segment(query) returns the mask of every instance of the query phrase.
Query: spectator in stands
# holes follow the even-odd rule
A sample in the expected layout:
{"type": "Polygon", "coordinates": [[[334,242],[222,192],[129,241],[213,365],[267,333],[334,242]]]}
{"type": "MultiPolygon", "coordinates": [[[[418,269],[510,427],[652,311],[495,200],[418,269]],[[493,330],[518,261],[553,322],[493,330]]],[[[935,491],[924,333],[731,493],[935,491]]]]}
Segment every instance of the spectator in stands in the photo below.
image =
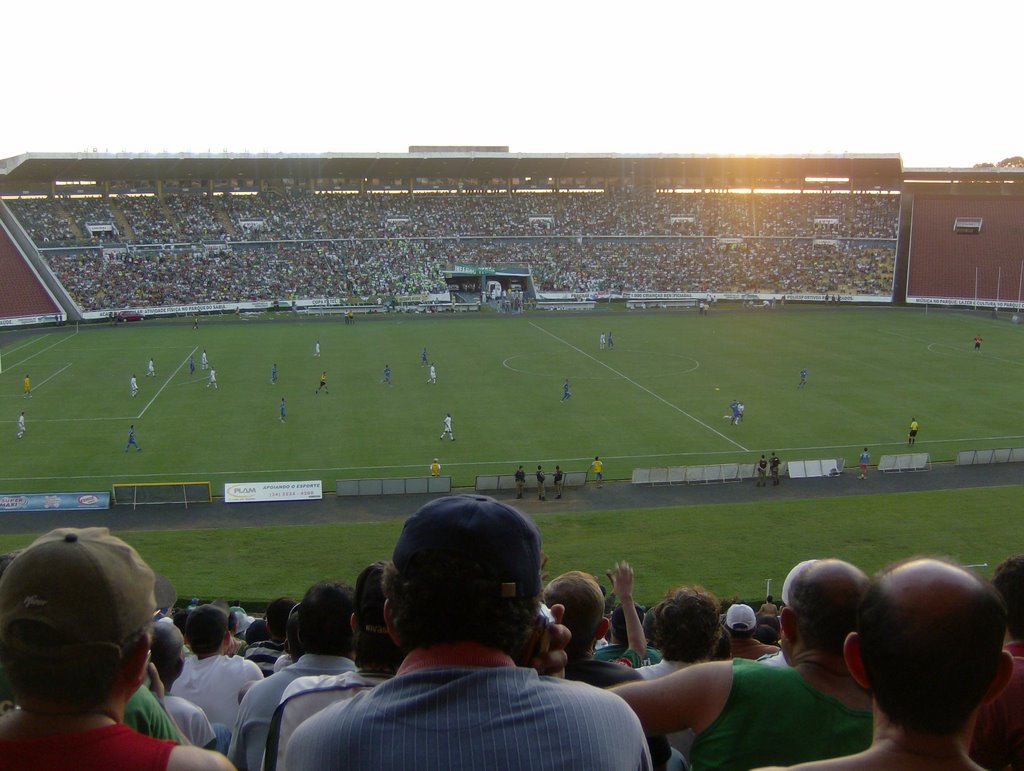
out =
{"type": "Polygon", "coordinates": [[[272,601],[266,609],[265,618],[267,638],[248,645],[243,654],[244,658],[257,664],[264,677],[268,677],[274,673],[274,665],[278,658],[284,653],[287,641],[287,624],[289,615],[297,603],[294,599],[286,597],[279,597],[272,601]]]}
{"type": "MultiPolygon", "coordinates": [[[[538,528],[517,510],[484,496],[462,495],[432,500],[406,522],[384,576],[385,616],[390,634],[408,654],[396,676],[351,701],[339,714],[320,713],[303,723],[292,738],[286,758],[290,770],[311,769],[506,767],[650,768],[650,758],[640,724],[620,700],[598,689],[540,677],[535,669],[516,666],[516,660],[546,665],[527,648],[539,618],[541,590],[541,542],[538,528]]],[[[567,629],[545,625],[558,647],[544,659],[563,668],[567,629]]]]}
{"type": "Polygon", "coordinates": [[[156,607],[154,574],[131,547],[101,528],[55,530],[37,539],[11,563],[0,585],[0,659],[15,691],[19,708],[0,720],[0,761],[6,768],[69,769],[111,768],[228,769],[232,766],[221,755],[137,734],[122,723],[126,702],[139,687],[147,670],[152,619],[156,607]]]}
{"type": "Polygon", "coordinates": [[[760,607],[757,612],[757,616],[779,616],[779,607],[774,603],[772,595],[767,595],[765,602],[760,607]]]}
{"type": "Polygon", "coordinates": [[[874,718],[874,738],[870,748],[853,756],[797,766],[804,769],[978,769],[966,754],[978,706],[996,697],[1013,673],[1012,655],[1001,650],[1006,627],[1006,609],[997,591],[973,574],[951,563],[932,559],[911,559],[886,568],[874,578],[858,610],[858,629],[845,643],[845,657],[852,677],[872,694],[874,718]]]}
{"type": "Polygon", "coordinates": [[[259,771],[262,763],[271,719],[288,685],[301,676],[332,675],[356,669],[351,657],[353,652],[353,634],[350,622],[353,611],[352,588],[341,583],[324,581],[316,584],[308,590],[292,615],[296,618],[299,638],[306,653],[289,666],[250,687],[241,702],[233,729],[228,757],[239,770],[259,771]]]}
{"type": "Polygon", "coordinates": [[[657,680],[625,684],[614,689],[637,713],[648,735],[657,735],[692,728],[697,736],[692,751],[693,767],[748,768],[774,763],[792,763],[838,756],[864,750],[871,742],[870,699],[850,676],[843,659],[843,642],[855,625],[857,608],[868,578],[854,566],[837,560],[820,560],[807,567],[793,583],[789,603],[780,616],[785,633],[784,644],[791,667],[768,667],[742,659],[698,664],[657,680]]]}
{"type": "Polygon", "coordinates": [[[984,704],[979,711],[969,754],[973,760],[986,768],[1005,768],[1024,769],[1024,555],[1015,555],[1003,561],[995,571],[991,582],[1002,597],[1007,609],[1007,629],[1004,649],[1012,655],[1014,667],[1012,677],[1004,690],[994,701],[984,704]]]}
{"type": "MultiPolygon", "coordinates": [[[[584,682],[599,688],[604,688],[621,683],[640,679],[640,670],[610,662],[594,659],[595,642],[604,637],[610,622],[603,614],[604,596],[594,576],[578,571],[572,571],[554,578],[544,590],[544,601],[548,606],[561,605],[565,608],[562,623],[571,631],[571,639],[565,650],[568,660],[565,670],[565,679],[584,682]]],[[[662,738],[648,741],[654,767],[658,767],[668,762],[671,751],[666,741],[662,738]]],[[[620,571],[625,562],[616,566],[620,571]]]]}
{"type": "Polygon", "coordinates": [[[651,621],[652,641],[663,657],[660,663],[644,666],[637,670],[642,679],[653,679],[666,675],[695,663],[711,659],[722,632],[719,620],[719,604],[716,596],[700,586],[681,587],[667,591],[664,599],[652,608],[647,614],[651,621]]]}
{"type": "Polygon", "coordinates": [[[202,708],[217,731],[221,725],[218,748],[226,752],[227,745],[225,741],[238,713],[239,693],[246,684],[264,677],[255,663],[237,656],[228,656],[225,652],[231,644],[231,637],[227,624],[227,613],[220,606],[202,605],[191,611],[186,622],[185,640],[194,654],[186,659],[183,671],[172,687],[172,695],[181,696],[202,708]]]}
{"type": "Polygon", "coordinates": [[[393,677],[405,656],[388,634],[384,614],[384,599],[382,579],[386,563],[378,560],[365,568],[356,579],[355,594],[355,607],[351,619],[357,669],[332,676],[308,676],[297,678],[286,688],[272,720],[263,771],[277,771],[284,771],[287,747],[293,732],[303,721],[338,702],[345,702],[352,697],[393,677]]]}
{"type": "Polygon", "coordinates": [[[755,633],[758,625],[756,615],[751,607],[742,603],[735,603],[728,608],[725,617],[724,626],[730,637],[730,646],[732,657],[752,660],[756,660],[765,655],[777,653],[778,649],[773,646],[763,644],[754,638],[755,633]]]}
{"type": "Polygon", "coordinates": [[[644,609],[633,601],[633,589],[634,577],[632,567],[624,561],[605,573],[613,585],[613,595],[618,598],[620,603],[612,613],[609,628],[610,643],[595,651],[595,658],[604,661],[611,661],[634,668],[655,664],[661,661],[661,653],[648,645],[643,629],[644,609]]]}
{"type": "Polygon", "coordinates": [[[155,623],[153,629],[153,635],[150,650],[151,660],[165,693],[162,704],[188,742],[196,746],[215,750],[216,742],[216,734],[205,713],[200,707],[185,699],[168,693],[184,668],[184,640],[182,634],[173,623],[155,623]]]}

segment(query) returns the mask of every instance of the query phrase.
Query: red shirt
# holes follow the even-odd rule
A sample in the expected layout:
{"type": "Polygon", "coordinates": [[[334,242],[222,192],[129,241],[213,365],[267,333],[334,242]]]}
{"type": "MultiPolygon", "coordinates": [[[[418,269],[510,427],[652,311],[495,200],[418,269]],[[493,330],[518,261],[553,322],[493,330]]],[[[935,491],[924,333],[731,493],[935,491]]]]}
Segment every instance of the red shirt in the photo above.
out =
{"type": "Polygon", "coordinates": [[[134,771],[165,771],[172,751],[177,745],[175,741],[156,739],[142,735],[123,724],[115,724],[83,732],[30,739],[0,739],[0,771],[23,771],[30,769],[53,771],[109,771],[113,769],[130,769],[134,771]]]}

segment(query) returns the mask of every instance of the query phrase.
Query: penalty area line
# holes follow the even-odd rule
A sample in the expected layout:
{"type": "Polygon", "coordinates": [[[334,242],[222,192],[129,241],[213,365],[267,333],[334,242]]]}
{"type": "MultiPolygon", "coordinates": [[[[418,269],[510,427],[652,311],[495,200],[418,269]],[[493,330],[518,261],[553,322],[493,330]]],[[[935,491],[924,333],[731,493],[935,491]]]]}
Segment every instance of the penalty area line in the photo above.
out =
{"type": "Polygon", "coordinates": [[[190,357],[194,355],[195,351],[199,349],[197,344],[190,352],[187,358],[185,358],[165,381],[135,419],[137,420],[141,419],[149,408],[156,400],[173,379],[182,369],[187,363],[190,357]]]}

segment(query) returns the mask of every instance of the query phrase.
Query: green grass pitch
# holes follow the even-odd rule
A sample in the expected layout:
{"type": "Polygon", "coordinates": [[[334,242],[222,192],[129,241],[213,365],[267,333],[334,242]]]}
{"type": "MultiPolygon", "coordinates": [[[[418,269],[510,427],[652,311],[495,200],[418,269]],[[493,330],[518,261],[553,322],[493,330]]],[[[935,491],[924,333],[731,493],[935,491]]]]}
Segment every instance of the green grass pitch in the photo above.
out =
{"type": "MultiPolygon", "coordinates": [[[[910,417],[922,423],[917,449],[949,461],[958,449],[1021,446],[1024,405],[1017,385],[1024,361],[1024,330],[1008,321],[970,313],[891,309],[787,310],[634,315],[621,310],[576,316],[392,317],[357,321],[204,321],[199,331],[187,323],[146,322],[134,325],[45,331],[1,339],[2,492],[105,490],[114,482],[210,480],[219,495],[225,481],[322,478],[329,493],[336,478],[424,474],[435,455],[462,488],[481,473],[509,472],[519,463],[582,469],[599,453],[611,478],[629,478],[633,467],[750,460],[763,451],[777,450],[785,459],[843,457],[851,465],[865,444],[875,457],[904,450],[910,417]],[[218,374],[219,390],[208,388],[197,363],[204,348],[218,374]],[[747,404],[745,423],[734,427],[723,418],[733,397],[747,404]],[[438,370],[438,383],[430,386],[419,356],[424,345],[438,370]],[[128,425],[134,422],[142,452],[123,453],[128,425]],[[442,417],[452,412],[456,441],[439,441],[442,417]],[[321,370],[327,370],[330,394],[314,395],[321,370]],[[610,330],[616,348],[600,351],[597,337],[610,330]],[[28,433],[16,439],[16,417],[25,409],[28,433]],[[24,374],[32,377],[33,398],[21,397],[24,374]],[[560,403],[563,379],[571,381],[573,398],[560,403]],[[141,394],[131,399],[127,379],[136,374],[141,394]],[[393,369],[392,387],[380,383],[385,363],[393,369]],[[144,376],[149,356],[156,361],[156,378],[144,376]],[[194,350],[198,370],[190,377],[186,360],[194,350]],[[280,397],[287,399],[287,421],[279,422],[280,397]],[[975,333],[986,338],[981,353],[972,350],[975,333]],[[806,388],[796,388],[803,367],[810,371],[806,388]],[[280,373],[276,386],[269,382],[273,363],[280,373]],[[318,338],[323,356],[312,356],[318,338]]],[[[698,581],[721,593],[755,599],[771,577],[776,591],[789,566],[808,556],[840,555],[870,570],[912,553],[942,553],[968,563],[995,563],[1020,548],[1011,539],[1021,501],[1019,488],[828,500],[549,515],[539,518],[553,575],[569,568],[602,572],[623,557],[638,564],[639,597],[650,602],[668,586],[698,581]]],[[[124,534],[183,594],[264,601],[280,593],[298,594],[324,576],[351,580],[368,561],[389,556],[400,522],[124,534]]],[[[23,547],[31,536],[4,536],[0,549],[23,547]]]]}
{"type": "Polygon", "coordinates": [[[964,313],[940,313],[886,308],[731,312],[662,315],[619,312],[573,316],[395,317],[357,321],[244,322],[160,323],[59,330],[3,342],[0,402],[8,428],[0,439],[5,458],[0,483],[3,492],[106,490],[115,482],[210,480],[217,495],[225,482],[321,478],[329,492],[337,478],[422,475],[436,456],[456,486],[471,486],[477,473],[510,473],[519,462],[585,470],[595,454],[603,457],[608,478],[628,478],[634,467],[748,461],[775,449],[785,459],[843,457],[851,465],[866,444],[875,457],[903,450],[912,416],[922,424],[916,450],[929,452],[934,460],[951,460],[958,449],[1021,445],[1024,408],[1017,383],[1024,367],[1024,336],[1018,325],[964,313]],[[217,372],[219,389],[208,388],[198,360],[204,349],[217,372]],[[745,423],[734,427],[724,418],[734,397],[746,403],[745,423]],[[438,370],[437,384],[430,386],[419,356],[424,346],[438,370]],[[439,441],[443,416],[451,411],[456,441],[439,441]],[[142,452],[123,453],[129,424],[134,424],[142,452]],[[16,440],[16,418],[25,409],[27,436],[16,440]],[[599,350],[599,334],[613,332],[615,349],[599,350]],[[21,397],[24,374],[32,376],[33,398],[21,397]],[[325,369],[330,393],[313,394],[325,369]],[[561,384],[568,377],[573,398],[561,403],[561,384]],[[385,363],[393,369],[391,388],[381,382],[385,363]],[[976,332],[986,339],[980,354],[971,347],[976,332]],[[130,375],[138,377],[140,393],[129,397],[130,375]],[[810,371],[806,388],[797,388],[801,368],[810,371]],[[157,376],[146,377],[146,361],[154,357],[157,376]],[[280,398],[286,398],[287,420],[279,421],[280,398]],[[188,355],[196,356],[197,372],[188,374],[188,355]],[[271,366],[277,363],[278,383],[270,383],[271,366]],[[313,358],[315,340],[321,343],[322,357],[313,358]]]}

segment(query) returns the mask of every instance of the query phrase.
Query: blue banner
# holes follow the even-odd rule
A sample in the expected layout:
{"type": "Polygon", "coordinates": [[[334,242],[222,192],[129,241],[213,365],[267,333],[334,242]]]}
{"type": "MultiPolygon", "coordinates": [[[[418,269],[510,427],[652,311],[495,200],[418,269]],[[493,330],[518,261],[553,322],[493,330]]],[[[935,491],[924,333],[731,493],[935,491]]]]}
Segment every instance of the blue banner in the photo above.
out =
{"type": "Polygon", "coordinates": [[[62,511],[75,510],[95,510],[108,509],[110,505],[110,494],[105,492],[84,493],[18,494],[0,494],[0,511],[35,511],[58,510],[62,511]]]}

